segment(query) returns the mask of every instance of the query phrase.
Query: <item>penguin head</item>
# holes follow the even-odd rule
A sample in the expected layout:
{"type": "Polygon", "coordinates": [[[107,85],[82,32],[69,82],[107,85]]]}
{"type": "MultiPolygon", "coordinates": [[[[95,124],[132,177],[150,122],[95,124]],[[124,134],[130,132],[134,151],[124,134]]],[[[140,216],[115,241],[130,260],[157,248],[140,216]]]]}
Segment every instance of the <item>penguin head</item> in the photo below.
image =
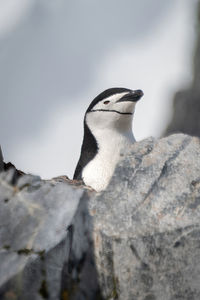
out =
{"type": "Polygon", "coordinates": [[[136,103],[143,95],[143,92],[140,90],[132,90],[124,88],[111,88],[106,90],[100,94],[92,101],[87,110],[85,116],[85,121],[88,126],[92,132],[99,130],[105,130],[109,129],[113,130],[124,131],[130,130],[132,127],[132,120],[136,103]]]}

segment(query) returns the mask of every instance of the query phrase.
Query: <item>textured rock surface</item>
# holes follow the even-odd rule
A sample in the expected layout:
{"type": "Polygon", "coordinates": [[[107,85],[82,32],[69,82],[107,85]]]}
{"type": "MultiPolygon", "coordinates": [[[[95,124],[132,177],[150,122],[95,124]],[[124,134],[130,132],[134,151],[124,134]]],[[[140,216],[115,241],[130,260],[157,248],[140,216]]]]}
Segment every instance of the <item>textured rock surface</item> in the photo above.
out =
{"type": "Polygon", "coordinates": [[[46,298],[53,299],[58,299],[60,292],[62,268],[69,252],[69,244],[67,241],[67,236],[68,228],[76,211],[79,200],[85,190],[79,188],[75,188],[64,182],[58,182],[54,180],[48,181],[43,181],[38,177],[27,175],[19,179],[17,185],[12,186],[13,177],[15,169],[0,174],[0,274],[0,299],[42,299],[46,298]]]}
{"type": "Polygon", "coordinates": [[[19,179],[16,185],[12,187],[12,171],[0,173],[0,299],[39,300],[45,299],[78,300],[111,299],[134,300],[200,300],[200,139],[180,134],[162,139],[158,141],[151,138],[135,144],[124,154],[106,191],[98,194],[80,186],[74,187],[64,180],[41,181],[39,177],[27,175],[19,179]]]}
{"type": "Polygon", "coordinates": [[[199,86],[200,78],[200,3],[199,1],[198,10],[198,23],[196,27],[197,35],[197,40],[196,51],[193,64],[194,66],[194,76],[193,81],[191,87],[187,90],[178,92],[175,97],[174,102],[174,107],[173,116],[171,121],[166,130],[165,134],[170,134],[176,132],[181,132],[186,133],[191,135],[200,136],[200,84],[199,86]]]}
{"type": "MultiPolygon", "coordinates": [[[[200,299],[200,162],[200,139],[183,135],[175,135],[158,141],[148,139],[134,145],[131,150],[117,168],[111,183],[105,192],[92,198],[79,206],[74,224],[74,244],[72,248],[72,257],[76,257],[81,261],[87,252],[87,246],[92,249],[91,243],[87,245],[86,238],[81,244],[81,248],[77,246],[77,241],[84,237],[84,231],[87,227],[88,241],[94,241],[93,249],[102,292],[105,299],[144,300],[200,299]],[[89,213],[90,217],[83,217],[89,213]]],[[[86,265],[82,267],[80,278],[84,281],[84,273],[90,264],[86,261],[86,265]]],[[[75,265],[74,271],[78,269],[75,265]]]]}

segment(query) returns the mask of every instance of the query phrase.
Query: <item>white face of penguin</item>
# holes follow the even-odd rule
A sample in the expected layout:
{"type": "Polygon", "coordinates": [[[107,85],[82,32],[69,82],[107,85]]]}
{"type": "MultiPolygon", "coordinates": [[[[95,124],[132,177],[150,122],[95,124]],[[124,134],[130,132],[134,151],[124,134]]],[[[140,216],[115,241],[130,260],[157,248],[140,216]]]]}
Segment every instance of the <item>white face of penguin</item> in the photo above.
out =
{"type": "Polygon", "coordinates": [[[135,108],[136,103],[143,95],[142,91],[138,90],[136,91],[127,91],[119,93],[115,93],[115,94],[105,98],[96,103],[86,114],[85,119],[88,126],[92,132],[103,130],[109,130],[122,132],[126,132],[132,130],[132,120],[135,108]]]}

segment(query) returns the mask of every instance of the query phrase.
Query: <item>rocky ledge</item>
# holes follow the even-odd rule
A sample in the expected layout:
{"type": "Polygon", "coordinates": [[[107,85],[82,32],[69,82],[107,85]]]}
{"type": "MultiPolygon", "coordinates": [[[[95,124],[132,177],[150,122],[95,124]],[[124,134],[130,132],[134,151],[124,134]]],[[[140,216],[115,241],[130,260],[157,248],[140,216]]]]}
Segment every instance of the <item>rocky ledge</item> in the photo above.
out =
{"type": "Polygon", "coordinates": [[[179,134],[158,140],[151,138],[136,143],[124,154],[106,191],[99,193],[65,178],[61,178],[45,181],[36,176],[20,174],[16,180],[16,171],[11,168],[5,171],[0,158],[0,167],[2,171],[0,175],[0,300],[39,300],[46,299],[81,300],[106,299],[139,300],[200,300],[200,142],[199,138],[179,134]]]}

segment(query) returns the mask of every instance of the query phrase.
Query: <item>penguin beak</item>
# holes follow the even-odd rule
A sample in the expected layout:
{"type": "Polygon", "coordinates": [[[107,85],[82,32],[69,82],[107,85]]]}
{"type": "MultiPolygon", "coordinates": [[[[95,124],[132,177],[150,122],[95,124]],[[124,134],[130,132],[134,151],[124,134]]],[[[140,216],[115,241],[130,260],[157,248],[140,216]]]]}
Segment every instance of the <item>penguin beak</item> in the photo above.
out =
{"type": "Polygon", "coordinates": [[[123,102],[136,102],[144,95],[142,90],[136,90],[132,91],[129,93],[125,95],[116,102],[116,103],[123,102]]]}

